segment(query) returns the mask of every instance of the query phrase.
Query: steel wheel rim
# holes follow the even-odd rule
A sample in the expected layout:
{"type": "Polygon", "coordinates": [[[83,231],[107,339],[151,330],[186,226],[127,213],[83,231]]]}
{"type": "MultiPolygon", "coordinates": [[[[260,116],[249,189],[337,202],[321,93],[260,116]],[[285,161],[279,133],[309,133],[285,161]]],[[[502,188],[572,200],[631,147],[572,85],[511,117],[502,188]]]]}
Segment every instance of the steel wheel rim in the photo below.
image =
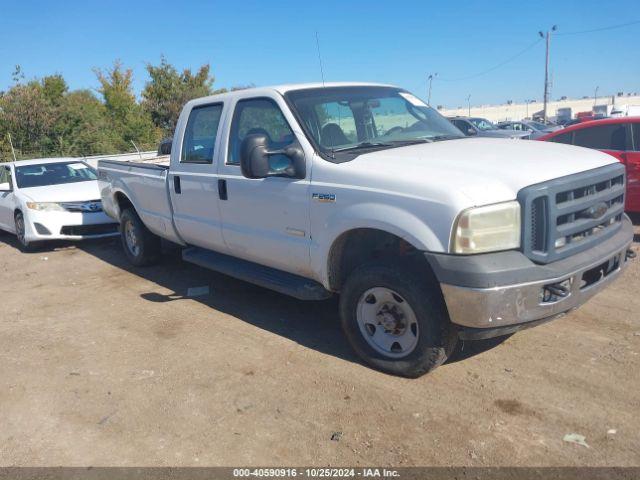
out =
{"type": "Polygon", "coordinates": [[[138,256],[140,251],[140,246],[139,246],[136,234],[135,227],[132,222],[128,221],[125,225],[125,242],[130,253],[135,256],[138,256]]]}
{"type": "Polygon", "coordinates": [[[417,345],[420,333],[416,315],[407,301],[396,292],[385,287],[374,287],[364,292],[357,303],[356,318],[361,333],[367,344],[377,352],[387,357],[396,359],[405,357],[414,351],[417,345]]]}
{"type": "Polygon", "coordinates": [[[26,245],[25,232],[25,226],[23,217],[19,214],[16,218],[15,222],[16,226],[16,235],[19,241],[22,245],[26,245]]]}

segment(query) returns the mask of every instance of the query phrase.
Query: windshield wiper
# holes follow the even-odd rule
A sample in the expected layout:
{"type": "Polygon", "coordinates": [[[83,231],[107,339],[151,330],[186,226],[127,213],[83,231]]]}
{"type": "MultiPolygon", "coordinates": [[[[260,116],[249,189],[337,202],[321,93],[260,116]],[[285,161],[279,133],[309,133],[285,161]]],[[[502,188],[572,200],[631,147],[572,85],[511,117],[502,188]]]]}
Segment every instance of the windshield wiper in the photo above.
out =
{"type": "Polygon", "coordinates": [[[370,148],[381,147],[386,147],[395,146],[391,143],[381,142],[362,142],[353,146],[337,148],[338,149],[332,149],[332,152],[341,152],[353,150],[370,148]]]}
{"type": "Polygon", "coordinates": [[[436,136],[430,137],[430,140],[435,141],[448,140],[466,138],[470,138],[465,136],[449,135],[438,135],[436,136]]]}

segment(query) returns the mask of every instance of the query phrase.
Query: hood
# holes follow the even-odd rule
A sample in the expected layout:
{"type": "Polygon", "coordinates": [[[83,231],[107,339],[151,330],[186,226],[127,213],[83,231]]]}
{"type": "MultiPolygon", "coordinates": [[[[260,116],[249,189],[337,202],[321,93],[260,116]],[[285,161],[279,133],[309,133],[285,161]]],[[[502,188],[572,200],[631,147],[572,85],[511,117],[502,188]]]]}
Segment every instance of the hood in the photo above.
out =
{"type": "Polygon", "coordinates": [[[97,180],[89,181],[38,187],[24,188],[20,189],[20,192],[34,202],[75,202],[95,200],[100,199],[100,193],[97,180]]]}
{"type": "Polygon", "coordinates": [[[465,208],[474,206],[501,202],[515,199],[519,190],[527,186],[615,163],[617,159],[596,150],[548,142],[524,141],[484,138],[464,138],[462,139],[415,145],[378,151],[361,155],[344,165],[363,187],[382,189],[416,197],[441,199],[465,208]]]}
{"type": "Polygon", "coordinates": [[[484,137],[507,138],[520,138],[529,136],[531,132],[501,129],[496,129],[494,130],[490,130],[480,131],[477,136],[484,137]]]}

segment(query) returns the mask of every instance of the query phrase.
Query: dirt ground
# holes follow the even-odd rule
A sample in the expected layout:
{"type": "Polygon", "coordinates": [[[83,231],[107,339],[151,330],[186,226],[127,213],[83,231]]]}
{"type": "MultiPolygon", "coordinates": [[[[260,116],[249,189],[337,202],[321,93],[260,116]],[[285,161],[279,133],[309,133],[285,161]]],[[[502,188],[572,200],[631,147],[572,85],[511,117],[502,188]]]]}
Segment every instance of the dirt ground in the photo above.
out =
{"type": "Polygon", "coordinates": [[[407,466],[564,465],[639,466],[640,458],[640,262],[636,259],[619,281],[575,313],[503,340],[466,344],[455,358],[434,372],[414,381],[381,374],[359,363],[340,332],[334,301],[305,303],[181,262],[177,255],[168,256],[160,266],[139,270],[128,265],[116,240],[49,247],[23,255],[10,235],[0,234],[0,466],[119,466],[372,465],[407,466]],[[584,434],[588,447],[562,441],[565,434],[584,434]],[[187,299],[187,288],[209,286],[210,294],[187,299]]]}

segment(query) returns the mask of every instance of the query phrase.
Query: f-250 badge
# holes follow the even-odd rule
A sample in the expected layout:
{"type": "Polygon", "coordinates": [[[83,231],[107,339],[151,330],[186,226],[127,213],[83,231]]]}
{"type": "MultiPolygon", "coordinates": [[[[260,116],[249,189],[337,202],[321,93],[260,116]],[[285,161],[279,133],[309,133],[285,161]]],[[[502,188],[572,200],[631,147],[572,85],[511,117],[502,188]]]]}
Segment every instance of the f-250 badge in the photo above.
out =
{"type": "Polygon", "coordinates": [[[334,203],[336,200],[336,196],[335,194],[325,193],[312,193],[312,198],[317,201],[323,203],[334,203]]]}

